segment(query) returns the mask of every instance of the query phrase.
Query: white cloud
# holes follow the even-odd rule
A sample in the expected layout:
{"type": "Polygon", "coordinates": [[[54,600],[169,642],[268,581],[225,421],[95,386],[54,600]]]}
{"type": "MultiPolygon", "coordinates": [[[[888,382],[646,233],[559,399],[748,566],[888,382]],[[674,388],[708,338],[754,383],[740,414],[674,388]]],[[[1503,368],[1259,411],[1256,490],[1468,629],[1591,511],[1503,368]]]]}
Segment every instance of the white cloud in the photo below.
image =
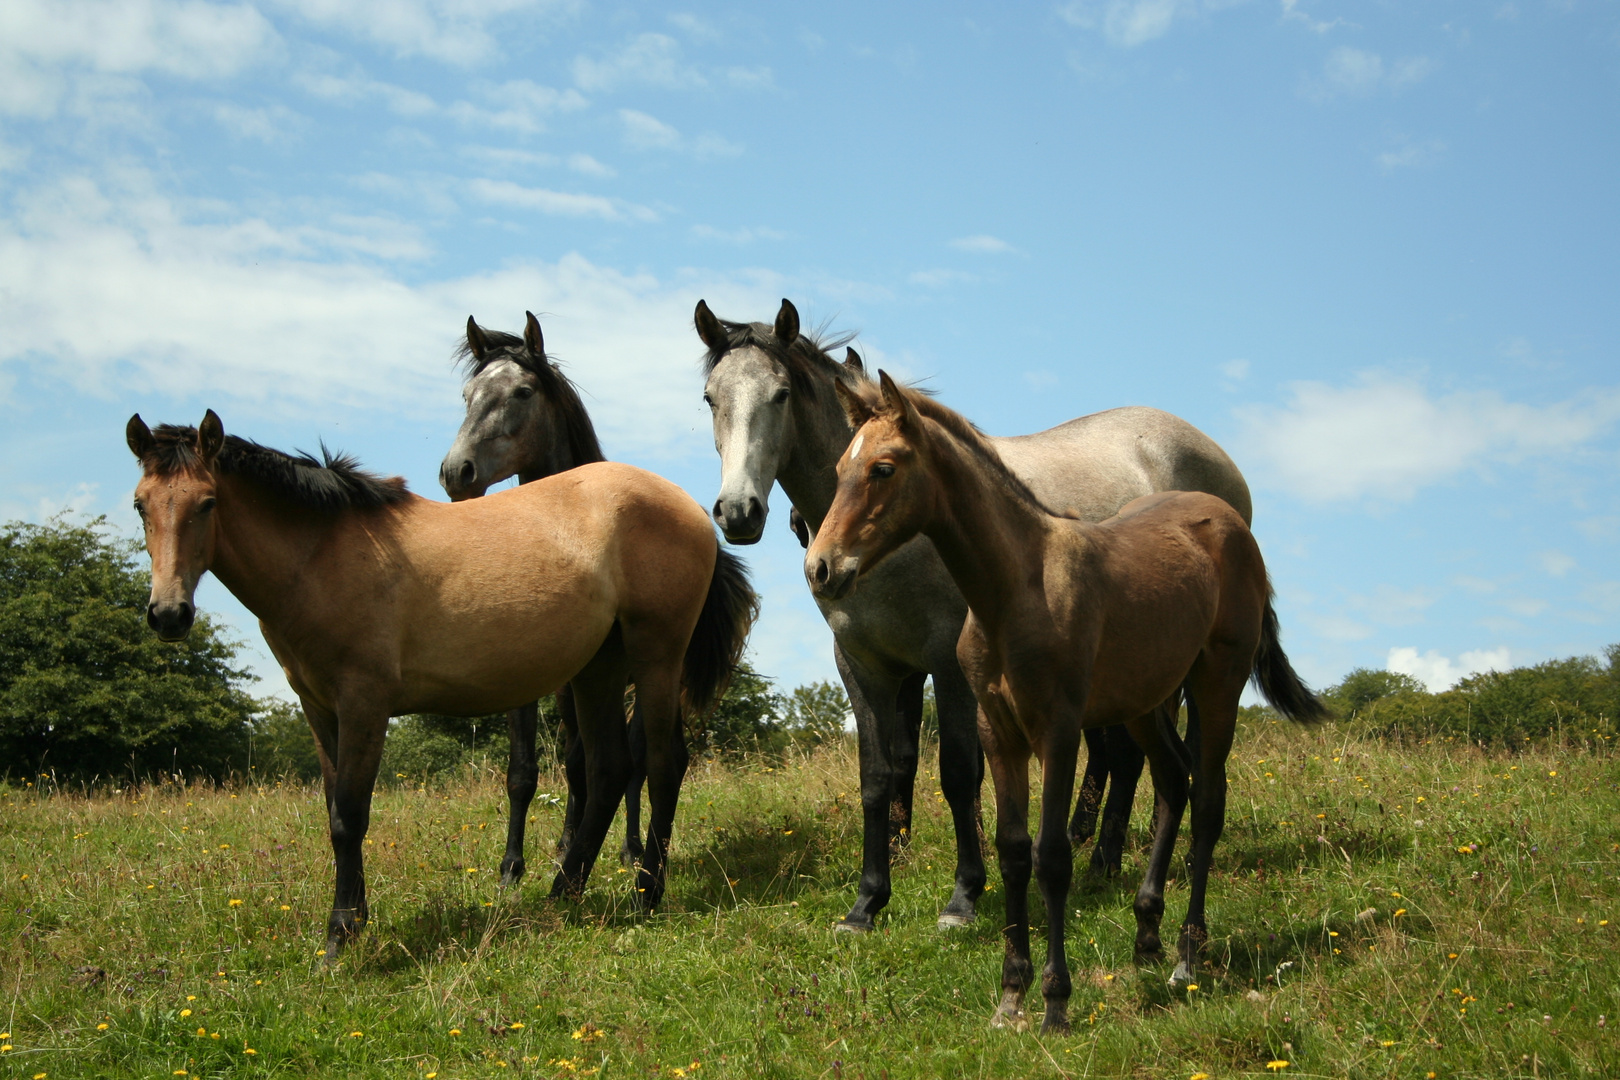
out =
{"type": "Polygon", "coordinates": [[[1574,558],[1563,552],[1555,550],[1547,550],[1538,554],[1537,559],[1542,569],[1548,574],[1555,577],[1562,577],[1577,566],[1577,562],[1574,558]]]}
{"type": "Polygon", "coordinates": [[[743,148],[714,133],[706,133],[693,138],[685,137],[675,128],[646,113],[630,109],[619,109],[625,143],[633,149],[646,150],[666,149],[684,152],[701,159],[706,158],[735,156],[741,153],[743,148]]]}
{"type": "Polygon", "coordinates": [[[1539,406],[1509,402],[1490,390],[1433,396],[1417,382],[1374,373],[1345,388],[1315,382],[1294,384],[1290,402],[1283,407],[1247,406],[1235,411],[1243,426],[1244,454],[1267,481],[1313,503],[1365,498],[1408,500],[1421,488],[1493,462],[1514,462],[1540,455],[1568,454],[1610,430],[1620,418],[1620,388],[1594,388],[1568,401],[1539,406]]]}
{"type": "Polygon", "coordinates": [[[33,116],[51,116],[75,87],[95,95],[125,96],[138,91],[141,84],[131,78],[153,71],[183,79],[215,79],[230,76],[276,52],[281,41],[270,23],[250,4],[219,4],[190,0],[8,0],[0,6],[0,112],[33,116]]]}
{"type": "Polygon", "coordinates": [[[1234,380],[1244,380],[1250,372],[1250,360],[1243,358],[1236,358],[1225,362],[1221,366],[1222,373],[1228,378],[1234,380]]]}
{"type": "Polygon", "coordinates": [[[1282,17],[1285,22],[1292,21],[1300,22],[1313,32],[1323,34],[1341,25],[1350,25],[1342,17],[1336,17],[1330,20],[1319,20],[1314,18],[1300,8],[1298,0],[1281,0],[1282,17]]]}
{"type": "Polygon", "coordinates": [[[672,280],[614,270],[573,254],[551,262],[508,262],[498,270],[410,284],[381,267],[355,261],[307,230],[289,230],[243,215],[221,223],[222,207],[209,205],[207,224],[191,220],[184,207],[132,182],[115,191],[78,178],[19,195],[17,216],[0,222],[0,325],[28,327],[28,334],[0,334],[0,371],[26,357],[51,359],[36,370],[94,396],[153,395],[215,405],[231,426],[233,413],[295,415],[317,402],[409,415],[438,415],[457,394],[446,356],[469,312],[483,313],[496,326],[545,301],[548,339],[585,390],[605,443],[616,455],[685,453],[703,419],[693,362],[701,349],[689,322],[695,297],[704,296],[721,311],[773,311],[784,287],[778,279],[693,272],[672,280]]]}
{"type": "Polygon", "coordinates": [[[674,89],[701,87],[707,84],[705,77],[695,69],[683,63],[679,43],[666,35],[655,33],[644,33],[633,39],[616,52],[599,59],[582,56],[576,58],[572,69],[576,85],[588,91],[610,91],[625,85],[641,84],[674,89]]]}
{"type": "Polygon", "coordinates": [[[485,202],[533,210],[552,215],[571,217],[594,217],[610,221],[656,221],[656,214],[648,208],[616,199],[596,195],[559,192],[541,188],[525,187],[512,182],[475,179],[467,185],[472,195],[485,202]]]}
{"type": "Polygon", "coordinates": [[[227,102],[216,103],[212,110],[215,121],[235,138],[252,139],[269,144],[289,141],[305,124],[305,118],[282,105],[251,108],[227,102]]]}
{"type": "Polygon", "coordinates": [[[1389,651],[1386,667],[1389,671],[1409,675],[1419,680],[1432,692],[1448,689],[1467,676],[1487,671],[1501,671],[1509,669],[1509,650],[1505,647],[1488,650],[1476,650],[1462,653],[1456,662],[1434,650],[1419,655],[1417,649],[1409,647],[1396,647],[1389,651]]]}
{"type": "Polygon", "coordinates": [[[1305,96],[1319,101],[1338,96],[1366,96],[1381,91],[1399,92],[1423,80],[1436,69],[1435,61],[1423,56],[1404,57],[1387,64],[1379,54],[1347,46],[1341,46],[1330,51],[1324,61],[1320,78],[1307,81],[1303,89],[1305,96]]]}
{"type": "Polygon", "coordinates": [[[562,15],[576,6],[571,0],[267,0],[279,8],[290,11],[316,25],[337,30],[381,45],[398,57],[423,56],[458,65],[469,65],[494,55],[499,47],[489,25],[501,18],[526,9],[562,15]]]}
{"type": "Polygon", "coordinates": [[[1430,139],[1422,142],[1414,142],[1402,139],[1397,146],[1378,155],[1376,160],[1381,170],[1387,173],[1406,168],[1422,168],[1431,167],[1441,161],[1447,147],[1443,141],[1430,139]]]}
{"type": "Polygon", "coordinates": [[[586,175],[602,178],[610,178],[617,175],[617,171],[588,154],[584,153],[574,153],[569,156],[568,163],[569,168],[576,172],[586,175]]]}
{"type": "Polygon", "coordinates": [[[786,239],[787,233],[765,227],[741,228],[733,230],[723,230],[699,223],[691,228],[692,235],[700,239],[742,246],[762,240],[775,241],[786,239]]]}
{"type": "Polygon", "coordinates": [[[1196,0],[1074,0],[1058,8],[1058,15],[1075,27],[1088,30],[1100,30],[1111,44],[1129,49],[1165,35],[1177,19],[1196,14],[1200,8],[1196,0]]]}
{"type": "Polygon", "coordinates": [[[1011,244],[994,236],[986,234],[979,234],[951,240],[950,246],[958,250],[973,253],[992,254],[1013,253],[1018,250],[1011,244]]]}
{"type": "Polygon", "coordinates": [[[442,106],[428,95],[359,74],[341,76],[317,72],[300,72],[293,77],[294,83],[313,95],[350,106],[367,99],[379,99],[394,113],[412,118],[433,116],[447,118],[467,126],[480,126],[532,134],[545,131],[545,120],[555,113],[580,110],[589,103],[573,88],[561,91],[526,80],[515,80],[500,84],[480,83],[475,87],[488,106],[461,100],[442,106]]]}

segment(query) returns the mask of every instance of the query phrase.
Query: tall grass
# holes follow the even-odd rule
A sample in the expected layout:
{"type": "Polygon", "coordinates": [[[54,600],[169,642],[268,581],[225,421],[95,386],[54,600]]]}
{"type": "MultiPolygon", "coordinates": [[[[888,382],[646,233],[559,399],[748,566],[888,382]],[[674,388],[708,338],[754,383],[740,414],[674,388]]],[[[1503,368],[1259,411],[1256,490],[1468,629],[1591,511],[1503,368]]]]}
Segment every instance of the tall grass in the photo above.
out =
{"type": "MultiPolygon", "coordinates": [[[[309,1076],[452,1077],[656,1076],[737,1077],[1136,1076],[1528,1077],[1620,1075],[1609,1018],[1620,1019],[1620,770],[1605,749],[1538,744],[1512,756],[1454,742],[1405,747],[1258,721],[1247,723],[1232,762],[1228,823],[1212,878],[1209,965],[1196,990],[1171,992],[1165,968],[1134,968],[1132,905],[1150,808],[1145,784],[1122,880],[1076,884],[1069,911],[1077,1032],[1064,1040],[990,1030],[1001,960],[999,877],[972,928],[942,934],[933,925],[954,865],[948,814],[927,771],[919,777],[915,839],[895,875],[895,895],[876,934],[834,935],[858,874],[860,815],[854,754],[838,745],[780,767],[696,767],[683,792],[667,905],[653,918],[637,916],[613,837],[582,905],[555,905],[545,898],[561,807],[536,800],[527,881],[516,891],[496,887],[506,802],[497,770],[487,766],[436,786],[379,789],[366,851],[372,924],[335,969],[318,958],[332,881],[320,792],[304,785],[128,788],[86,795],[37,786],[0,790],[0,1032],[0,1075],[27,1077],[309,1076]]],[[[1168,894],[1167,928],[1182,916],[1186,893],[1178,880],[1168,894]]]]}

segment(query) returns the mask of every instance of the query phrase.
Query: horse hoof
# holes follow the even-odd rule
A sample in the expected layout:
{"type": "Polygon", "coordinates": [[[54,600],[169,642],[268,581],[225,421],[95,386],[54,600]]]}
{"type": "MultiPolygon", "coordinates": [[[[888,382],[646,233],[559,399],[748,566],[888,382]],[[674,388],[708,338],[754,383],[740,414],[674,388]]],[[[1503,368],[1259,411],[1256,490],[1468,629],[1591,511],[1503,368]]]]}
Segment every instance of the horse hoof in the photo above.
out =
{"type": "Polygon", "coordinates": [[[1013,1012],[1008,1012],[998,1009],[993,1015],[989,1025],[994,1029],[1010,1030],[1020,1032],[1026,1031],[1029,1026],[1027,1016],[1020,1010],[1013,1012]]]}
{"type": "Polygon", "coordinates": [[[969,926],[976,920],[976,914],[962,914],[946,912],[939,915],[937,921],[937,927],[942,930],[946,930],[969,926]]]}
{"type": "Polygon", "coordinates": [[[1168,980],[1168,984],[1173,990],[1195,983],[1196,976],[1192,968],[1187,961],[1181,960],[1168,980]]]}
{"type": "Polygon", "coordinates": [[[1071,1034],[1071,1025],[1066,1013],[1054,1016],[1050,1009],[1042,1021],[1041,1035],[1066,1036],[1071,1034]]]}
{"type": "Polygon", "coordinates": [[[874,928],[871,922],[852,921],[847,917],[835,924],[834,931],[838,933],[863,934],[871,932],[874,928]]]}

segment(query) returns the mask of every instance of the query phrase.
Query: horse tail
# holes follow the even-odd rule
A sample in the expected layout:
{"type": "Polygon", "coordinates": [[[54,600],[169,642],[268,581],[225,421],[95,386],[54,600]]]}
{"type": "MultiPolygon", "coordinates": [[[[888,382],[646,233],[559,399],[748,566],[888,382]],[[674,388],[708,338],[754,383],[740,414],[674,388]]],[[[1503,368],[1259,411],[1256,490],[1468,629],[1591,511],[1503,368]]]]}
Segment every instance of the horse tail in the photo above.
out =
{"type": "Polygon", "coordinates": [[[759,612],[759,598],[749,582],[746,564],[723,546],[718,546],[714,570],[704,604],[684,657],[682,702],[685,715],[692,718],[707,713],[724,693],[740,661],[749,631],[759,612]]]}
{"type": "Polygon", "coordinates": [[[1255,657],[1252,676],[1266,700],[1283,716],[1297,723],[1314,723],[1329,718],[1330,712],[1308,688],[1293,669],[1280,645],[1278,620],[1273,605],[1274,594],[1268,582],[1261,637],[1255,657]]]}

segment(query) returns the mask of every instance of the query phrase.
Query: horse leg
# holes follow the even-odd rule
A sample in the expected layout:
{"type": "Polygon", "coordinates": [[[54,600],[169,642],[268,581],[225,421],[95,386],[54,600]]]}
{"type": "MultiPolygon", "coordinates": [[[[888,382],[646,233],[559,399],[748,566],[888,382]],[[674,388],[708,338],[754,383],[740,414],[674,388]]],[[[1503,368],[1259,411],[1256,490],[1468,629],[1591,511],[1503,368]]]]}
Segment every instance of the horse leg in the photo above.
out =
{"type": "Polygon", "coordinates": [[[636,696],[627,730],[632,772],[624,793],[626,816],[625,837],[620,856],[621,863],[627,867],[634,867],[642,860],[644,852],[640,831],[641,792],[647,776],[647,745],[641,700],[641,688],[637,683],[636,696]]]}
{"type": "Polygon", "coordinates": [[[863,866],[856,902],[836,928],[843,931],[865,931],[874,928],[876,913],[886,905],[891,895],[889,836],[891,798],[894,787],[894,762],[896,745],[901,739],[896,706],[897,682],[856,665],[835,641],[834,654],[856,718],[863,817],[863,866]]]}
{"type": "Polygon", "coordinates": [[[336,865],[336,888],[327,930],[326,957],[331,963],[347,942],[357,937],[369,917],[363,872],[363,842],[368,829],[371,803],[388,723],[387,715],[371,709],[346,707],[339,712],[334,782],[330,788],[329,832],[336,865]]]}
{"type": "Polygon", "coordinates": [[[538,769],[536,746],[538,703],[530,703],[508,712],[509,760],[507,775],[507,788],[509,799],[509,818],[506,848],[501,865],[501,887],[515,886],[524,875],[526,868],[523,854],[527,814],[537,789],[538,769]]]}
{"type": "Polygon", "coordinates": [[[556,843],[556,849],[559,855],[565,852],[571,845],[583,814],[588,792],[584,749],[579,737],[577,711],[573,686],[569,684],[559,689],[556,695],[563,746],[564,773],[567,793],[562,831],[556,843]]]}
{"type": "Polygon", "coordinates": [[[573,681],[578,731],[586,767],[586,796],[579,824],[552,885],[551,896],[579,900],[583,895],[585,885],[606,837],[632,770],[622,703],[628,671],[618,629],[573,681]]]}
{"type": "Polygon", "coordinates": [[[978,733],[977,707],[971,690],[954,656],[936,667],[934,677],[936,706],[939,720],[939,762],[941,791],[952,813],[957,855],[953,893],[937,919],[940,929],[967,925],[976,919],[976,902],[985,889],[986,873],[979,799],[984,761],[978,733]]]}
{"type": "Polygon", "coordinates": [[[1042,994],[1046,1005],[1041,1034],[1069,1034],[1068,1004],[1072,987],[1065,946],[1067,900],[1073,872],[1072,847],[1065,830],[1065,820],[1073,795],[1080,739],[1078,711],[1066,714],[1056,711],[1050,717],[1047,744],[1042,755],[1043,787],[1040,824],[1034,844],[1034,871],[1047,911],[1048,951],[1042,975],[1042,994]]]}
{"type": "Polygon", "coordinates": [[[655,672],[637,671],[638,710],[646,709],[644,769],[648,786],[649,816],[645,850],[640,862],[637,885],[639,902],[643,910],[651,911],[660,904],[665,892],[669,849],[679,793],[689,759],[681,724],[680,703],[680,658],[676,656],[669,665],[655,672]]]}
{"type": "Polygon", "coordinates": [[[911,841],[915,780],[918,764],[924,690],[927,674],[919,672],[905,677],[898,688],[896,703],[900,739],[895,756],[889,816],[889,843],[891,859],[898,858],[911,841]]]}
{"type": "MultiPolygon", "coordinates": [[[[1207,730],[1202,731],[1192,793],[1192,842],[1189,860],[1190,878],[1189,904],[1178,944],[1179,962],[1172,976],[1172,984],[1185,984],[1194,980],[1204,946],[1209,938],[1205,917],[1207,884],[1214,848],[1223,832],[1227,791],[1225,765],[1231,746],[1244,673],[1240,671],[1228,686],[1205,692],[1198,697],[1208,705],[1200,722],[1207,720],[1207,730]]],[[[1197,708],[1193,694],[1188,694],[1190,715],[1197,708]]]]}
{"type": "Polygon", "coordinates": [[[1028,887],[1032,869],[1031,842],[1027,826],[1029,749],[1008,723],[1001,728],[1008,742],[1002,743],[982,710],[979,716],[980,735],[994,786],[997,816],[995,843],[1005,892],[1004,949],[1001,998],[990,1023],[995,1027],[1010,1027],[1020,1030],[1028,1027],[1022,1004],[1034,977],[1029,945],[1028,887]]]}
{"type": "Polygon", "coordinates": [[[1154,834],[1147,868],[1134,903],[1137,925],[1135,956],[1138,963],[1153,963],[1162,958],[1160,927],[1164,906],[1164,888],[1172,853],[1187,799],[1188,777],[1184,764],[1172,748],[1164,742],[1155,714],[1151,713],[1129,723],[1130,732],[1144,751],[1154,784],[1155,796],[1154,834]]]}
{"type": "Polygon", "coordinates": [[[1087,761],[1073,815],[1069,825],[1068,833],[1072,847],[1078,848],[1091,839],[1095,831],[1098,813],[1102,805],[1109,770],[1107,728],[1086,728],[1083,733],[1087,754],[1087,761]]]}
{"type": "Polygon", "coordinates": [[[1093,874],[1110,877],[1116,876],[1121,872],[1124,848],[1128,838],[1129,819],[1145,761],[1143,750],[1122,726],[1102,729],[1108,778],[1108,796],[1102,815],[1101,832],[1091,857],[1090,870],[1093,874]]]}

